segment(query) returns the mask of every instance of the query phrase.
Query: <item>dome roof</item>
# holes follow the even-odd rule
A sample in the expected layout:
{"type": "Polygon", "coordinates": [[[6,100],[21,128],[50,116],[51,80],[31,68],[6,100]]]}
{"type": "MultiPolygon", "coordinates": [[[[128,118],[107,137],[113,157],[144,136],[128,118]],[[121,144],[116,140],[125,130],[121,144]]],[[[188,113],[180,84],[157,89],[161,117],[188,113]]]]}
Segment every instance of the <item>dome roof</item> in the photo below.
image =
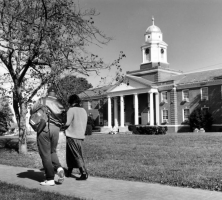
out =
{"type": "Polygon", "coordinates": [[[158,32],[162,33],[161,32],[160,28],[154,25],[151,25],[153,26],[150,26],[146,29],[146,33],[158,32]]]}
{"type": "Polygon", "coordinates": [[[154,17],[152,17],[152,21],[153,25],[149,26],[146,30],[146,33],[158,32],[161,33],[161,32],[160,28],[154,25],[154,17]]]}

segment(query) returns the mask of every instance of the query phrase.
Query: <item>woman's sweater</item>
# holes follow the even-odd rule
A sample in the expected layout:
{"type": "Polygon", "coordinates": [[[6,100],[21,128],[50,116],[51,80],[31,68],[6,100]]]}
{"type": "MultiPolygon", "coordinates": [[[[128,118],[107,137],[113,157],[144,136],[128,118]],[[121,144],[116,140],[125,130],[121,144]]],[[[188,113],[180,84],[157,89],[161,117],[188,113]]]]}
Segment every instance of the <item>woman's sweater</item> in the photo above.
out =
{"type": "Polygon", "coordinates": [[[87,123],[87,113],[84,108],[78,107],[70,107],[67,113],[67,119],[66,126],[70,126],[66,129],[66,136],[73,138],[79,139],[83,139],[85,138],[85,134],[87,123]]]}

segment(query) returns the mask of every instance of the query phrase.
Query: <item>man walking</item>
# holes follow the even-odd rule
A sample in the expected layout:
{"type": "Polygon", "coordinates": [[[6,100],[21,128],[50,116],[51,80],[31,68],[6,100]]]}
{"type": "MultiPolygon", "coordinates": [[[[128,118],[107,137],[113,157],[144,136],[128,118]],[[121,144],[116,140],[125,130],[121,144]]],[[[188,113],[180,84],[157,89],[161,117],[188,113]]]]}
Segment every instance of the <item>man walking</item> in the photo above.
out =
{"type": "Polygon", "coordinates": [[[55,88],[51,87],[48,90],[48,95],[45,97],[39,99],[33,106],[30,113],[35,112],[35,111],[44,101],[47,108],[48,108],[49,114],[49,121],[46,126],[42,132],[37,133],[37,143],[39,152],[45,172],[45,176],[46,180],[45,181],[40,183],[40,185],[47,186],[51,186],[55,185],[54,177],[56,171],[59,178],[57,182],[62,183],[64,180],[64,169],[62,168],[57,155],[56,151],[58,143],[59,137],[59,132],[63,121],[63,117],[62,114],[65,110],[62,104],[58,101],[56,93],[57,93],[55,88]]]}

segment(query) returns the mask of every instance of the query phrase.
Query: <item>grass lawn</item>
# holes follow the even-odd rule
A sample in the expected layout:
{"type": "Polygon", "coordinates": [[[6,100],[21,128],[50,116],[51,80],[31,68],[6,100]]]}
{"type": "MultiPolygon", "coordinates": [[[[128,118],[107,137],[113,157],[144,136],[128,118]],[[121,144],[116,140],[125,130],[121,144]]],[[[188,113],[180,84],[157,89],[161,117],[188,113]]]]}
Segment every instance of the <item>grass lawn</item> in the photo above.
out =
{"type": "MultiPolygon", "coordinates": [[[[218,133],[187,133],[185,134],[147,135],[97,135],[87,136],[84,142],[84,150],[85,160],[89,174],[92,176],[96,176],[136,181],[150,182],[178,186],[198,188],[222,191],[222,134],[218,133]]],[[[43,168],[36,148],[35,139],[29,139],[29,153],[26,157],[18,155],[16,151],[2,149],[0,155],[0,164],[18,165],[26,167],[43,168]]],[[[60,146],[64,153],[65,143],[60,146]]],[[[59,151],[60,155],[63,152],[59,151]]]]}
{"type": "Polygon", "coordinates": [[[10,184],[3,182],[0,181],[0,194],[1,200],[42,200],[83,200],[83,199],[72,197],[70,197],[54,193],[46,192],[40,190],[34,189],[29,189],[19,186],[10,184]]]}

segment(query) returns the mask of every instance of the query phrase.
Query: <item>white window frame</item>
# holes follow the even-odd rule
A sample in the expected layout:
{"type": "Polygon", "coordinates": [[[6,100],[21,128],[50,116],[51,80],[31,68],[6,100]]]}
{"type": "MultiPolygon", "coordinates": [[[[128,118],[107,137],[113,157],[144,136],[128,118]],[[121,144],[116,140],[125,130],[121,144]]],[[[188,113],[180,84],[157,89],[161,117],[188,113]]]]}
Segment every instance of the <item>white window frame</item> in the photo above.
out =
{"type": "Polygon", "coordinates": [[[183,122],[187,121],[189,118],[190,113],[190,109],[189,108],[185,108],[182,110],[183,114],[183,122]],[[185,110],[189,110],[189,114],[186,120],[185,117],[185,110]]]}
{"type": "Polygon", "coordinates": [[[168,124],[169,120],[169,110],[167,109],[163,109],[162,112],[162,123],[167,122],[168,124]],[[167,119],[164,119],[164,111],[168,112],[167,113],[167,119]]]}
{"type": "Polygon", "coordinates": [[[200,89],[201,97],[202,102],[204,100],[209,100],[209,96],[208,87],[204,87],[200,89]],[[203,96],[203,89],[207,89],[207,96],[203,96]]]}
{"type": "Polygon", "coordinates": [[[182,101],[189,102],[189,89],[184,89],[186,90],[182,90],[182,101]],[[184,97],[186,96],[184,95],[186,91],[188,93],[188,97],[184,97]]]}
{"type": "Polygon", "coordinates": [[[168,103],[168,96],[167,91],[163,91],[162,93],[161,91],[161,102],[166,103],[168,103]],[[166,99],[163,98],[163,94],[166,93],[166,99]]]}

